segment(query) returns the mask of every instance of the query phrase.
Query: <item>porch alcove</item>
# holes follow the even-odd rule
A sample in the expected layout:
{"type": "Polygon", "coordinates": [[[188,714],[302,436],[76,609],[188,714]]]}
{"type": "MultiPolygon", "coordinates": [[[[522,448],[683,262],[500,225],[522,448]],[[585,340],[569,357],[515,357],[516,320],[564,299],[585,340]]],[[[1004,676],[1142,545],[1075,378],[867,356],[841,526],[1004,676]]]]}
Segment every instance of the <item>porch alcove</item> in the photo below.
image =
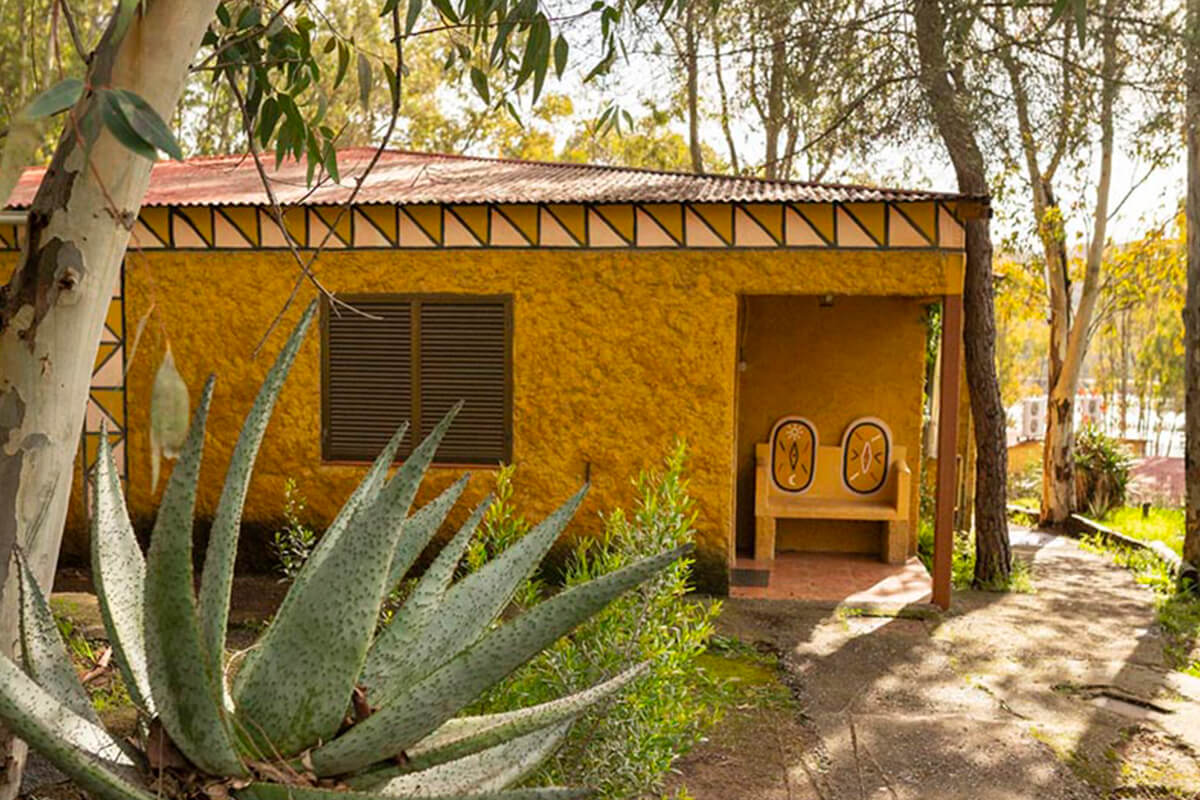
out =
{"type": "Polygon", "coordinates": [[[893,447],[905,448],[910,471],[908,535],[905,564],[887,565],[880,557],[886,522],[842,519],[779,519],[770,593],[747,591],[749,595],[839,600],[884,583],[881,600],[891,592],[904,601],[925,600],[931,583],[915,556],[919,485],[928,298],[891,296],[746,295],[740,299],[737,407],[737,545],[740,564],[751,569],[767,566],[752,561],[755,547],[756,444],[768,441],[774,422],[787,415],[803,416],[815,426],[820,446],[840,446],[845,429],[863,416],[881,419],[891,431],[893,447]]]}

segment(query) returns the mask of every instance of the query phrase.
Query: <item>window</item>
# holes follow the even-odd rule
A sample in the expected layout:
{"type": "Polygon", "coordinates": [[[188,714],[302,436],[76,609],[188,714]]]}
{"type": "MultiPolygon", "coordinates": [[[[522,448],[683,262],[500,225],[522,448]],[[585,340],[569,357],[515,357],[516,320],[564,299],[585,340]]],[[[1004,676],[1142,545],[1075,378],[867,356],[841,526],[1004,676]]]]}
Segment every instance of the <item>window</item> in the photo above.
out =
{"type": "Polygon", "coordinates": [[[511,459],[511,301],[508,297],[364,295],[342,297],[349,305],[380,319],[371,319],[344,309],[336,314],[324,303],[322,334],[322,450],[325,461],[373,461],[402,422],[412,421],[397,457],[404,459],[458,399],[465,404],[439,447],[436,462],[459,464],[494,464],[511,459]]]}

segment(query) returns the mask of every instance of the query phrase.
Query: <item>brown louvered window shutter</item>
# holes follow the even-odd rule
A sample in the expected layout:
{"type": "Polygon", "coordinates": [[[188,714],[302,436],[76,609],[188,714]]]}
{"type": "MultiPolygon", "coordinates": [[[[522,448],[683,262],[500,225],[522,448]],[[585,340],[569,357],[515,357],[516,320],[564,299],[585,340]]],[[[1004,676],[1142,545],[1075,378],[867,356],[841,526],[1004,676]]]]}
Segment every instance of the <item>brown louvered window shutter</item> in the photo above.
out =
{"type": "Polygon", "coordinates": [[[383,319],[377,322],[346,311],[337,316],[325,308],[323,359],[323,455],[330,461],[371,461],[403,420],[414,422],[400,454],[402,459],[457,400],[464,400],[463,408],[439,448],[436,461],[445,464],[494,464],[511,459],[511,304],[505,297],[367,295],[343,298],[354,307],[383,319]]]}

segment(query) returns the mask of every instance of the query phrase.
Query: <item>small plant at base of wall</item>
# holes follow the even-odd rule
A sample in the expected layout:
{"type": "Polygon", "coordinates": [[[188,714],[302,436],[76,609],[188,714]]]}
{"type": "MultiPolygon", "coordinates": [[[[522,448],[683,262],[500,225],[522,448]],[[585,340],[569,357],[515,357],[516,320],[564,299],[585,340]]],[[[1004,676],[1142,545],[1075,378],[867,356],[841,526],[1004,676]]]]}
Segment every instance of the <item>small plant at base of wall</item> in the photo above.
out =
{"type": "Polygon", "coordinates": [[[284,580],[293,580],[309,557],[316,543],[316,536],[313,530],[301,521],[306,505],[306,498],[299,492],[295,479],[287,478],[284,487],[284,527],[273,534],[271,549],[278,562],[278,567],[284,580]]]}

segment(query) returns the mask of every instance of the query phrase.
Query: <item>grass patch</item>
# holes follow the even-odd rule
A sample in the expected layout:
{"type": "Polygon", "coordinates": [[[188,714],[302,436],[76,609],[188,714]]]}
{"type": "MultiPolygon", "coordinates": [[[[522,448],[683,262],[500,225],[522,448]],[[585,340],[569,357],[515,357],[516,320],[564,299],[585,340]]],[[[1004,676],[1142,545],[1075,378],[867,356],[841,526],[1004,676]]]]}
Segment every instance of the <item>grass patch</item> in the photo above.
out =
{"type": "Polygon", "coordinates": [[[792,693],[780,678],[781,671],[778,655],[755,648],[733,637],[715,635],[710,639],[708,649],[696,659],[704,677],[696,686],[704,705],[720,709],[777,708],[789,706],[793,701],[792,693]]]}
{"type": "MultiPolygon", "coordinates": [[[[955,533],[952,561],[952,583],[954,588],[959,590],[976,589],[985,591],[1000,592],[1033,593],[1034,589],[1031,572],[1027,563],[1017,558],[1013,559],[1009,576],[1006,581],[991,581],[981,585],[975,585],[974,576],[976,556],[974,533],[955,533]]],[[[918,555],[927,570],[932,574],[934,534],[932,521],[923,519],[920,523],[918,537],[918,555]]]]}
{"type": "Polygon", "coordinates": [[[1181,555],[1185,529],[1185,515],[1183,509],[1177,508],[1151,507],[1148,516],[1144,517],[1141,508],[1125,506],[1111,510],[1098,521],[1102,524],[1128,536],[1149,542],[1159,541],[1164,543],[1177,553],[1181,555]]]}
{"type": "Polygon", "coordinates": [[[1080,547],[1091,552],[1108,554],[1118,564],[1134,572],[1137,582],[1151,589],[1154,593],[1157,622],[1165,635],[1164,654],[1169,667],[1200,678],[1200,597],[1177,592],[1175,578],[1166,564],[1152,553],[1139,549],[1112,545],[1099,535],[1082,537],[1080,547]]]}

